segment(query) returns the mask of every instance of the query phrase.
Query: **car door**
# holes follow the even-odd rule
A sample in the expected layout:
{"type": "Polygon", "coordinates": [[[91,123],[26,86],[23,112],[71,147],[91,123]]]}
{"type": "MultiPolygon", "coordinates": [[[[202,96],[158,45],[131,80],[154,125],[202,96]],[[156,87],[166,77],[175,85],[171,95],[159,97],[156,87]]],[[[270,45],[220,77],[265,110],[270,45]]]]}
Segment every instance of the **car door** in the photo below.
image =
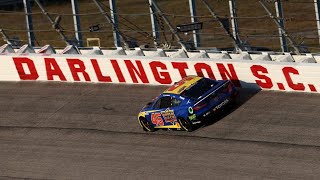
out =
{"type": "Polygon", "coordinates": [[[156,126],[160,126],[173,125],[177,122],[176,117],[174,111],[176,107],[176,99],[170,96],[163,96],[156,101],[153,107],[153,111],[148,115],[150,115],[149,117],[152,123],[156,126]]]}

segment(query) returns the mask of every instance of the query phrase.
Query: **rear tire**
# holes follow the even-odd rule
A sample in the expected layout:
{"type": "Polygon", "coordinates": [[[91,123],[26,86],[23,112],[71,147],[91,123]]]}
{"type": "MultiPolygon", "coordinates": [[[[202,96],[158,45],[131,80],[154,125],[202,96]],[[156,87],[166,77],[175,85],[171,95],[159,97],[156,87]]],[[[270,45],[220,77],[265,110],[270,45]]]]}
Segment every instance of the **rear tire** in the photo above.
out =
{"type": "Polygon", "coordinates": [[[193,131],[193,125],[191,121],[183,118],[178,118],[178,121],[179,123],[183,130],[184,128],[184,130],[189,132],[193,131]]]}
{"type": "Polygon", "coordinates": [[[154,132],[155,130],[154,126],[152,125],[154,124],[152,124],[144,118],[142,117],[140,117],[139,120],[140,124],[142,127],[144,131],[150,132],[154,132]]]}

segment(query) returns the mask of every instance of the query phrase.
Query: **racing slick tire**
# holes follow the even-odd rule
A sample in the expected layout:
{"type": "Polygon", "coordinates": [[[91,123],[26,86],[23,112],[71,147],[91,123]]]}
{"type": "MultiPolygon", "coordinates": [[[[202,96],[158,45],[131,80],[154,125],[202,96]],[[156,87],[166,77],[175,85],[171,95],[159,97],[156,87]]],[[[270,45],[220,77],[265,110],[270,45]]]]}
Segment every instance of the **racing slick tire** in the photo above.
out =
{"type": "Polygon", "coordinates": [[[154,132],[155,130],[155,129],[151,123],[144,118],[142,117],[140,117],[139,120],[140,124],[142,127],[144,131],[150,132],[154,132]]]}
{"type": "Polygon", "coordinates": [[[184,130],[189,132],[193,131],[193,125],[191,121],[187,119],[182,118],[178,118],[178,122],[182,128],[184,130]]]}

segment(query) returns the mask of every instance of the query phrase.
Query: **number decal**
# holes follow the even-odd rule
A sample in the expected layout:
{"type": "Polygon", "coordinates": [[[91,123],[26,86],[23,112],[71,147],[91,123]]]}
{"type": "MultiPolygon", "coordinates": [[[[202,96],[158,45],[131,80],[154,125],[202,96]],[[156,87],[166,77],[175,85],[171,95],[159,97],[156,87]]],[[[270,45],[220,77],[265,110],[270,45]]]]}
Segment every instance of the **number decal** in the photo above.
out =
{"type": "Polygon", "coordinates": [[[156,125],[157,126],[163,126],[164,124],[163,120],[160,113],[152,113],[151,116],[152,123],[156,125]]]}

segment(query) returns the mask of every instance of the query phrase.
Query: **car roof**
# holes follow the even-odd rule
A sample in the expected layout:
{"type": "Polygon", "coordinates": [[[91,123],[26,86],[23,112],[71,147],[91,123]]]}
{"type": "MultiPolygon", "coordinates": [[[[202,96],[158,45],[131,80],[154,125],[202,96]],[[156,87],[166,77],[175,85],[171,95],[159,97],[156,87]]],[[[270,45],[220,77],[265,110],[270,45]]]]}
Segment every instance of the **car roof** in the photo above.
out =
{"type": "Polygon", "coordinates": [[[195,84],[198,81],[204,77],[194,76],[188,76],[177,82],[173,85],[171,86],[162,93],[169,94],[174,94],[178,95],[182,93],[184,90],[189,88],[195,84]]]}

